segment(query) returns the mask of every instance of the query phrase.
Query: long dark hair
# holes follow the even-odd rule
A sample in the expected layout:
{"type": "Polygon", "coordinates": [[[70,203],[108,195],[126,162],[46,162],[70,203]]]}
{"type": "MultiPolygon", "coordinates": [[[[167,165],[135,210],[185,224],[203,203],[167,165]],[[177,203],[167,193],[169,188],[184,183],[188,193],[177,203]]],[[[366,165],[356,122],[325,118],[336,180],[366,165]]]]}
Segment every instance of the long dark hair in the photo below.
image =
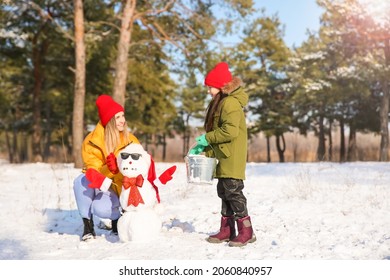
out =
{"type": "Polygon", "coordinates": [[[206,115],[204,123],[204,128],[206,132],[213,130],[213,122],[214,116],[221,102],[227,95],[228,94],[224,94],[220,91],[213,99],[208,106],[206,110],[206,115]]]}

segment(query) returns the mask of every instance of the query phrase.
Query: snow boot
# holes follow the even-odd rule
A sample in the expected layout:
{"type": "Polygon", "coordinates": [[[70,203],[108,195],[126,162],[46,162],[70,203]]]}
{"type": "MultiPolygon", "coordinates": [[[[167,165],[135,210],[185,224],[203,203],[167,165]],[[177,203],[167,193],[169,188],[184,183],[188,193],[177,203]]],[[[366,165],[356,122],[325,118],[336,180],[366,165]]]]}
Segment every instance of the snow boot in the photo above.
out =
{"type": "Polygon", "coordinates": [[[94,239],[96,236],[96,234],[94,230],[94,225],[92,217],[90,218],[92,219],[83,218],[84,227],[84,231],[81,239],[82,241],[86,241],[90,239],[94,239]]]}
{"type": "Polygon", "coordinates": [[[117,226],[118,222],[119,219],[115,219],[117,220],[112,220],[112,232],[110,232],[114,235],[118,235],[118,230],[117,226]]]}
{"type": "Polygon", "coordinates": [[[237,220],[238,236],[229,242],[229,246],[234,247],[239,247],[247,245],[247,243],[252,243],[256,241],[256,237],[253,231],[251,220],[249,216],[245,217],[237,220]]]}
{"type": "Polygon", "coordinates": [[[213,243],[218,243],[227,242],[230,240],[234,239],[236,236],[234,217],[235,216],[223,216],[222,215],[221,220],[220,232],[214,235],[209,236],[207,239],[208,242],[213,243]]]}

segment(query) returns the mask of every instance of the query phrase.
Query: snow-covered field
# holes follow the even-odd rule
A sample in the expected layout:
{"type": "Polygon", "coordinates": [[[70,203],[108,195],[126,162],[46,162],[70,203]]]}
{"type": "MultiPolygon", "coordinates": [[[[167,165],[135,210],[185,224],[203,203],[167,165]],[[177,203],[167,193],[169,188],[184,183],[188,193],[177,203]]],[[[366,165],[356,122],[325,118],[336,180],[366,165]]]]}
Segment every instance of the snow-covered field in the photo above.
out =
{"type": "MultiPolygon", "coordinates": [[[[109,235],[109,231],[96,228],[98,239],[87,243],[79,242],[83,227],[76,206],[72,187],[73,179],[81,172],[70,164],[30,164],[12,165],[1,161],[0,166],[0,218],[2,222],[0,229],[0,260],[214,260],[384,260],[390,260],[390,164],[377,162],[337,163],[248,163],[247,168],[247,178],[244,191],[248,200],[248,206],[258,241],[243,248],[232,248],[224,244],[209,244],[204,240],[209,234],[218,231],[220,218],[220,201],[216,193],[215,185],[188,185],[184,163],[175,163],[178,167],[173,180],[164,188],[160,189],[161,200],[165,210],[162,217],[163,225],[160,238],[146,243],[121,243],[117,237],[109,235]]],[[[172,165],[167,163],[156,163],[157,173],[172,165]]]]}
{"type": "MultiPolygon", "coordinates": [[[[98,238],[87,246],[79,241],[82,230],[82,222],[77,210],[72,188],[73,179],[81,172],[70,164],[32,164],[12,165],[2,162],[0,170],[0,215],[3,225],[0,229],[0,259],[34,260],[71,259],[222,259],[290,259],[377,260],[390,259],[390,165],[386,163],[324,163],[248,164],[245,193],[248,199],[248,206],[258,240],[244,249],[206,243],[205,237],[219,228],[220,210],[220,201],[216,194],[215,185],[192,186],[187,184],[184,163],[177,163],[178,169],[169,185],[160,190],[162,202],[165,209],[163,216],[163,229],[160,238],[147,244],[121,243],[106,230],[97,229],[98,238]]],[[[172,164],[157,163],[157,174],[172,164]]]]}

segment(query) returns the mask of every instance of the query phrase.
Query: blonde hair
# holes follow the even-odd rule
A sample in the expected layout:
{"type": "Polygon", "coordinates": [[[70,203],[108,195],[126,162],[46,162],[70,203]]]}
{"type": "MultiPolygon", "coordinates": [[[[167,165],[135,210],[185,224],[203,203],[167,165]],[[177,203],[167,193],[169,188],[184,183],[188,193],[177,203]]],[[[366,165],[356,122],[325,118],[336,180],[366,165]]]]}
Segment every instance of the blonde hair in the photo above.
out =
{"type": "Polygon", "coordinates": [[[113,154],[115,151],[121,143],[121,139],[125,141],[124,145],[128,144],[129,133],[128,130],[127,123],[125,123],[123,131],[121,133],[116,127],[116,121],[114,116],[105,126],[104,137],[106,148],[107,155],[108,154],[112,152],[113,154]]]}

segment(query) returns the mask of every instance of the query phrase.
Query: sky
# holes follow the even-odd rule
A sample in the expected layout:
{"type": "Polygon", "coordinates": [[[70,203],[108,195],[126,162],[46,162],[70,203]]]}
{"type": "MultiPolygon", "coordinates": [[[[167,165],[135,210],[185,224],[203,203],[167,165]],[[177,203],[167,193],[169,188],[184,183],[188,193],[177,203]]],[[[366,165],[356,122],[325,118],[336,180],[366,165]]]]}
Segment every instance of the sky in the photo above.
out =
{"type": "MultiPolygon", "coordinates": [[[[316,0],[254,0],[256,10],[257,9],[265,8],[265,15],[271,16],[277,14],[281,22],[284,26],[285,36],[284,38],[286,43],[289,47],[298,46],[307,39],[307,30],[315,31],[315,32],[319,30],[320,21],[320,17],[323,11],[323,9],[316,4],[316,0]]],[[[234,44],[239,40],[237,36],[238,34],[233,35],[222,38],[222,42],[230,44],[234,44]]]]}
{"type": "Polygon", "coordinates": [[[280,20],[285,26],[285,41],[288,46],[292,47],[293,45],[298,46],[307,38],[307,29],[311,30],[318,31],[320,23],[320,17],[323,10],[316,4],[316,0],[254,0],[256,7],[264,7],[266,15],[278,14],[280,20]]]}
{"type": "MultiPolygon", "coordinates": [[[[160,188],[161,206],[159,213],[162,222],[160,234],[147,240],[122,242],[108,230],[95,227],[97,238],[88,242],[79,242],[83,227],[73,193],[73,180],[81,172],[71,164],[53,164],[45,163],[11,164],[0,160],[0,221],[4,222],[0,229],[0,275],[5,279],[38,279],[42,280],[97,279],[196,279],[193,277],[145,277],[118,276],[120,268],[152,267],[203,268],[205,274],[196,278],[209,280],[215,266],[223,271],[227,267],[273,267],[271,274],[263,279],[318,279],[371,279],[380,280],[388,279],[390,272],[390,209],[389,166],[388,162],[320,163],[247,163],[244,193],[247,198],[249,211],[257,241],[242,248],[233,248],[225,244],[210,244],[204,239],[219,230],[221,202],[216,193],[216,180],[202,185],[188,182],[184,160],[178,163],[156,163],[157,176],[173,164],[177,165],[177,170],[166,186],[160,188]]],[[[262,275],[243,275],[238,279],[261,279],[262,275]]],[[[223,278],[237,279],[231,275],[223,278]]],[[[142,230],[142,224],[134,229],[142,230]]],[[[99,220],[95,216],[94,220],[97,225],[99,220]]]]}

